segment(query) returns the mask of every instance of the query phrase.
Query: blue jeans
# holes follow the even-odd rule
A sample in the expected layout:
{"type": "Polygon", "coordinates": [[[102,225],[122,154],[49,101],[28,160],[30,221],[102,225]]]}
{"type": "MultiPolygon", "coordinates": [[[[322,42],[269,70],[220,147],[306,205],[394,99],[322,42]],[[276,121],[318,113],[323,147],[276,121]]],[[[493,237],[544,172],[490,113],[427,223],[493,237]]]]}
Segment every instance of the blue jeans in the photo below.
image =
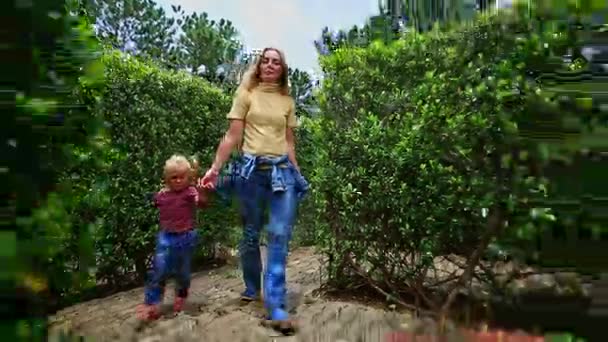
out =
{"type": "Polygon", "coordinates": [[[284,188],[280,191],[273,191],[272,182],[272,169],[262,170],[257,168],[245,179],[239,187],[240,206],[244,227],[243,237],[239,249],[245,285],[247,294],[257,294],[261,289],[261,276],[262,268],[259,244],[260,233],[264,224],[266,210],[269,209],[267,266],[264,278],[264,293],[265,305],[272,319],[280,320],[288,318],[285,309],[285,296],[286,292],[285,273],[289,243],[296,213],[298,199],[295,184],[295,175],[296,171],[292,166],[283,168],[277,168],[281,175],[284,188]]]}
{"type": "Polygon", "coordinates": [[[197,240],[197,232],[193,230],[181,233],[173,233],[165,231],[158,232],[153,269],[149,275],[145,291],[145,303],[151,305],[159,304],[162,300],[167,279],[172,275],[176,278],[176,296],[184,298],[188,296],[188,291],[190,287],[191,275],[191,262],[192,256],[197,240]]]}

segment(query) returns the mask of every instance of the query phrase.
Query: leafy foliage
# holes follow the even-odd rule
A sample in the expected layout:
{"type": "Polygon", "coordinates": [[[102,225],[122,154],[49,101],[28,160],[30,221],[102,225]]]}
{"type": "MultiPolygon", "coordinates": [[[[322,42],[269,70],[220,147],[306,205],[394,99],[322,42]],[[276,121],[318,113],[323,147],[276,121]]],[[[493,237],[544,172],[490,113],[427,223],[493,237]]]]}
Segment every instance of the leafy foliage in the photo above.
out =
{"type": "Polygon", "coordinates": [[[459,23],[472,20],[478,11],[485,11],[496,4],[494,0],[479,0],[473,1],[455,0],[450,1],[440,0],[378,0],[379,14],[368,18],[367,23],[361,27],[355,26],[348,30],[340,30],[333,32],[327,27],[323,28],[319,39],[314,42],[317,52],[322,56],[327,55],[342,47],[364,47],[378,40],[387,43],[398,39],[405,35],[430,31],[435,26],[446,28],[459,23]]]}
{"type": "Polygon", "coordinates": [[[294,99],[296,104],[296,114],[299,116],[312,114],[316,109],[316,101],[314,97],[314,90],[318,84],[312,80],[310,74],[302,70],[290,68],[289,71],[288,70],[291,95],[294,99]]]}
{"type": "MultiPolygon", "coordinates": [[[[302,126],[297,132],[298,161],[313,185],[312,198],[301,207],[296,237],[302,243],[318,243],[329,256],[329,276],[335,286],[353,286],[363,281],[397,298],[412,293],[434,308],[458,287],[469,283],[480,258],[532,237],[537,229],[565,219],[578,223],[594,216],[593,228],[597,230],[599,219],[588,210],[581,214],[548,198],[572,201],[572,183],[555,165],[580,157],[577,148],[605,149],[605,132],[572,146],[537,136],[544,121],[552,128],[583,117],[575,133],[588,137],[602,106],[587,91],[565,87],[566,81],[596,75],[598,66],[582,59],[581,35],[573,33],[570,25],[501,14],[482,17],[472,24],[400,37],[389,17],[402,10],[413,11],[411,6],[374,17],[366,27],[332,33],[326,28],[317,44],[325,76],[322,90],[317,98],[310,74],[291,68],[290,81],[302,126]],[[442,257],[456,254],[468,259],[463,275],[434,276],[442,257]],[[577,63],[566,65],[561,57],[570,50],[577,63]],[[318,97],[324,116],[311,116],[318,97]]],[[[114,47],[154,61],[144,62],[121,52],[104,55],[105,84],[93,77],[102,65],[91,64],[96,48],[86,22],[51,6],[35,13],[53,13],[41,19],[29,45],[36,51],[26,68],[36,70],[34,80],[19,80],[17,96],[19,106],[9,129],[9,191],[18,219],[19,280],[36,291],[47,285],[56,296],[70,297],[95,284],[121,285],[135,279],[140,281],[147,268],[157,226],[155,211],[145,199],[145,194],[159,189],[162,162],[173,153],[198,154],[204,166],[210,159],[225,127],[231,92],[252,56],[242,53],[236,30],[228,20],[211,21],[206,13],[185,15],[179,6],[173,8],[181,17],[173,21],[152,0],[91,1],[88,8],[70,0],[69,9],[97,19],[99,37],[114,47]],[[203,64],[207,80],[222,81],[220,90],[205,80],[183,72],[165,71],[164,66],[197,72],[203,64]],[[50,280],[39,288],[34,285],[44,276],[50,280]],[[100,118],[107,124],[100,133],[100,118]]],[[[232,242],[237,215],[215,204],[199,219],[203,241],[198,256],[211,257],[215,243],[232,242]]],[[[460,12],[445,12],[436,1],[424,3],[427,17],[417,18],[421,32],[432,22],[457,18],[460,12]]],[[[523,12],[533,11],[537,18],[554,17],[541,5],[523,12]]],[[[577,18],[586,17],[593,4],[574,11],[577,18]]],[[[597,186],[603,179],[587,175],[597,186]]]]}
{"type": "Polygon", "coordinates": [[[112,47],[131,54],[154,60],[164,66],[176,69],[185,69],[193,73],[201,75],[210,80],[218,80],[217,70],[220,65],[233,63],[242,48],[237,31],[229,20],[221,19],[217,21],[210,19],[206,12],[186,14],[181,6],[172,6],[173,16],[169,16],[154,0],[86,0],[84,8],[97,24],[97,34],[101,41],[112,47]]]}
{"type": "MultiPolygon", "coordinates": [[[[121,286],[134,280],[141,281],[149,266],[149,260],[158,226],[155,211],[145,194],[160,190],[164,161],[173,154],[197,155],[203,165],[209,161],[225,128],[224,116],[230,105],[230,98],[203,79],[181,72],[164,71],[153,64],[140,62],[128,55],[116,52],[103,57],[106,73],[106,83],[101,87],[92,88],[83,83],[79,91],[82,101],[99,98],[99,102],[91,109],[106,121],[106,128],[97,143],[105,146],[103,154],[95,158],[90,152],[84,151],[80,154],[80,163],[65,172],[64,179],[72,183],[74,192],[81,195],[70,209],[72,227],[90,227],[95,251],[95,268],[91,274],[95,285],[121,286]],[[96,159],[102,159],[104,163],[97,163],[96,159]]],[[[215,204],[200,215],[199,224],[202,242],[196,255],[203,258],[214,257],[214,244],[231,239],[230,229],[237,225],[235,213],[215,204]]]]}
{"type": "MultiPolygon", "coordinates": [[[[0,242],[4,248],[3,261],[5,268],[4,284],[11,284],[6,293],[18,296],[6,307],[17,319],[32,318],[45,320],[45,311],[48,304],[47,292],[55,286],[71,286],[73,275],[64,273],[63,265],[54,261],[67,247],[62,243],[69,238],[65,225],[67,213],[64,206],[71,199],[61,197],[54,193],[62,187],[56,181],[63,170],[74,163],[74,150],[92,148],[90,138],[96,135],[101,123],[95,115],[81,106],[75,106],[71,89],[80,82],[93,85],[100,80],[99,65],[95,63],[97,46],[90,27],[85,20],[76,16],[64,2],[51,0],[42,2],[27,2],[18,7],[13,20],[7,22],[6,32],[12,32],[7,37],[19,37],[13,42],[16,55],[21,56],[19,62],[14,64],[14,87],[10,92],[14,97],[16,106],[7,111],[3,152],[6,162],[4,169],[5,179],[4,183],[8,212],[15,229],[2,232],[0,242]]],[[[21,323],[26,325],[20,331],[25,339],[43,339],[45,324],[40,322],[21,323]]]]}
{"type": "Polygon", "coordinates": [[[181,56],[182,66],[194,72],[199,72],[199,67],[203,66],[204,70],[203,74],[209,79],[215,79],[217,76],[218,66],[224,63],[231,63],[235,60],[242,47],[241,43],[238,39],[238,32],[229,20],[221,19],[217,21],[209,19],[208,15],[204,12],[200,14],[194,13],[187,15],[178,7],[174,7],[174,11],[182,17],[178,21],[180,24],[182,34],[178,37],[178,44],[181,56]]]}
{"type": "Polygon", "coordinates": [[[319,55],[324,56],[329,54],[344,46],[357,46],[361,47],[366,46],[372,41],[371,33],[369,30],[369,25],[362,28],[356,26],[352,27],[349,31],[339,30],[337,32],[333,32],[327,27],[323,28],[319,39],[314,41],[315,47],[319,55]]]}
{"type": "Polygon", "coordinates": [[[544,224],[552,215],[530,215],[534,210],[533,200],[542,200],[546,194],[547,183],[543,178],[543,167],[556,153],[547,158],[543,144],[519,135],[518,124],[535,120],[535,107],[548,101],[539,96],[540,85],[527,77],[528,73],[555,60],[554,49],[559,53],[570,44],[566,35],[536,31],[532,22],[522,16],[512,16],[502,12],[498,15],[482,16],[474,24],[462,24],[459,29],[407,36],[389,45],[376,42],[365,48],[344,47],[321,59],[325,77],[319,99],[325,118],[319,120],[312,134],[313,145],[320,147],[314,160],[313,195],[318,217],[317,233],[330,261],[329,272],[332,283],[342,286],[365,281],[396,296],[408,294],[424,298],[431,307],[437,308],[444,294],[470,281],[471,274],[490,243],[507,231],[544,224]],[[459,282],[443,287],[449,277],[431,277],[443,255],[461,254],[469,259],[459,282]]]}
{"type": "Polygon", "coordinates": [[[476,0],[472,1],[462,0],[454,0],[450,1],[440,0],[431,0],[427,1],[415,0],[380,0],[379,3],[381,9],[381,13],[398,20],[407,21],[407,25],[419,32],[431,31],[434,25],[439,25],[445,27],[455,23],[473,20],[477,10],[484,11],[495,6],[496,0],[476,0]]]}
{"type": "Polygon", "coordinates": [[[163,8],[157,5],[154,0],[85,0],[87,9],[96,22],[96,33],[101,40],[114,48],[137,55],[168,62],[174,61],[175,55],[174,37],[176,33],[175,20],[167,16],[163,8]]]}

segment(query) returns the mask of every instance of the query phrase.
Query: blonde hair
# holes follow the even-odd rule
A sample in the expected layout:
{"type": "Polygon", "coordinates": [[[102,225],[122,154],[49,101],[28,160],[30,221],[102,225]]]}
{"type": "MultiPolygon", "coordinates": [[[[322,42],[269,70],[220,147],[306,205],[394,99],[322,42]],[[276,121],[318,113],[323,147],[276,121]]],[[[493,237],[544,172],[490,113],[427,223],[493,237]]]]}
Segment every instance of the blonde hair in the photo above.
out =
{"type": "Polygon", "coordinates": [[[190,173],[189,177],[192,182],[195,180],[198,170],[199,164],[196,157],[192,157],[190,162],[186,157],[182,155],[175,154],[166,160],[164,167],[163,173],[165,178],[172,172],[177,171],[186,171],[190,173]]]}
{"type": "Polygon", "coordinates": [[[260,66],[264,56],[267,51],[274,51],[278,53],[280,57],[282,69],[282,73],[279,79],[280,93],[284,95],[289,95],[290,93],[288,78],[288,66],[286,62],[285,55],[281,50],[271,47],[265,47],[260,56],[256,58],[256,60],[245,73],[239,86],[237,92],[245,90],[250,91],[256,87],[261,82],[260,75],[260,66]]]}

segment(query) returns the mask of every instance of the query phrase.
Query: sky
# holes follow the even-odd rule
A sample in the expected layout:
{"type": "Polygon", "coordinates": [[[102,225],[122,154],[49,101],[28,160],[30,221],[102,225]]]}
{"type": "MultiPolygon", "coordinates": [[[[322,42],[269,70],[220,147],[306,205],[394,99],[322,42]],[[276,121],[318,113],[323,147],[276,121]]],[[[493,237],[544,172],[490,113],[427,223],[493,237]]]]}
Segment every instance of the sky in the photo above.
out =
{"type": "Polygon", "coordinates": [[[369,16],[374,15],[378,12],[378,0],[373,0],[155,0],[166,9],[167,13],[172,14],[171,5],[180,5],[188,13],[195,12],[207,12],[210,18],[218,20],[222,18],[230,20],[240,33],[241,39],[247,49],[261,48],[272,46],[282,49],[285,53],[288,65],[310,72],[318,72],[317,56],[313,41],[319,38],[322,28],[327,26],[333,29],[348,29],[355,25],[363,25],[369,16]]]}

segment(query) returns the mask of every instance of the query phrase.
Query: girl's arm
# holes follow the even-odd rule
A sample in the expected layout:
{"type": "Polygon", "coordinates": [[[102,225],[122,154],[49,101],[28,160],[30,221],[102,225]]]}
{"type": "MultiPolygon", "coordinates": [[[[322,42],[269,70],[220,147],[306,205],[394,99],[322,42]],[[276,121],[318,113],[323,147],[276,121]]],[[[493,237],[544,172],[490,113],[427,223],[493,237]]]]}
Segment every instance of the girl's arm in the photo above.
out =
{"type": "Polygon", "coordinates": [[[295,166],[298,171],[300,171],[299,165],[298,165],[296,157],[295,146],[295,137],[294,132],[292,127],[287,127],[286,132],[286,137],[288,148],[288,157],[291,163],[295,166]]]}
{"type": "Polygon", "coordinates": [[[242,141],[244,126],[244,120],[232,119],[230,121],[230,125],[224,137],[220,143],[217,149],[215,158],[213,163],[211,169],[213,173],[218,174],[224,164],[228,159],[235,146],[242,141]]]}
{"type": "Polygon", "coordinates": [[[154,207],[158,207],[158,203],[159,197],[163,196],[168,190],[169,189],[165,186],[166,187],[161,188],[161,190],[157,192],[154,192],[148,193],[147,198],[151,203],[154,207]]]}

